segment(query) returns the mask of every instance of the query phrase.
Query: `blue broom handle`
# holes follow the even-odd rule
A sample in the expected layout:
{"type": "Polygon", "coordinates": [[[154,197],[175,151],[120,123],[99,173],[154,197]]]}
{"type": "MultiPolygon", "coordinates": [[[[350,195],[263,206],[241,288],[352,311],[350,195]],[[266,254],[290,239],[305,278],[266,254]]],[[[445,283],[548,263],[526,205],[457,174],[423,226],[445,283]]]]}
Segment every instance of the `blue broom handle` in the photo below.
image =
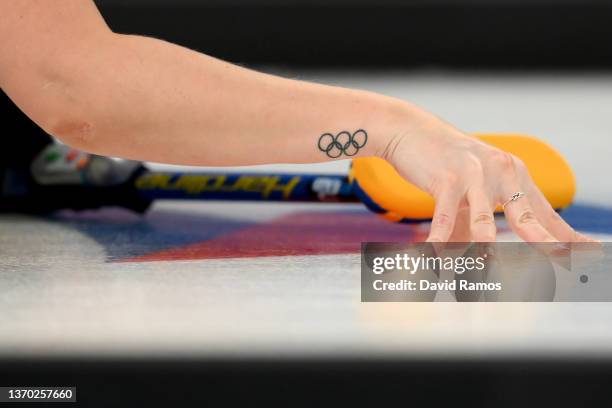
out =
{"type": "Polygon", "coordinates": [[[273,201],[328,202],[359,202],[352,185],[346,175],[308,174],[238,173],[207,172],[193,173],[145,171],[133,181],[138,193],[149,200],[164,199],[226,200],[273,201]]]}

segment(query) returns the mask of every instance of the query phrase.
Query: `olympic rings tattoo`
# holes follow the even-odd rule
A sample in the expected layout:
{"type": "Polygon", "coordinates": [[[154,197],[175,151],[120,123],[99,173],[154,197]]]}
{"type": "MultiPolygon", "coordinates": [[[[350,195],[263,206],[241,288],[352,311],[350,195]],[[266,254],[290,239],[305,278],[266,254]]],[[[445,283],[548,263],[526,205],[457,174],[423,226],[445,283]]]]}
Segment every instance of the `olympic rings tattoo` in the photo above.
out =
{"type": "Polygon", "coordinates": [[[368,136],[366,131],[362,129],[359,129],[352,134],[347,131],[342,131],[335,136],[330,133],[325,133],[321,135],[318,141],[318,148],[330,158],[337,158],[344,154],[347,156],[354,156],[367,142],[368,136]]]}

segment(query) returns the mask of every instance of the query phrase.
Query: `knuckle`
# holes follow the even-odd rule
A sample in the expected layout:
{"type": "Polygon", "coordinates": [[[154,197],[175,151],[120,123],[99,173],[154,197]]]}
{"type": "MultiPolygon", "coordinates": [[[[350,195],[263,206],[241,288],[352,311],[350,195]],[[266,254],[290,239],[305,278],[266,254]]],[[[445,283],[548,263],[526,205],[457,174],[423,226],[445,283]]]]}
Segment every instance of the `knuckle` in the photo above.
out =
{"type": "Polygon", "coordinates": [[[528,209],[523,211],[522,211],[517,220],[518,225],[522,225],[537,224],[537,219],[534,212],[532,210],[528,209]]]}
{"type": "Polygon", "coordinates": [[[444,175],[443,180],[444,178],[445,185],[450,186],[456,185],[459,181],[460,180],[460,176],[455,172],[451,171],[447,171],[444,175]]]}
{"type": "Polygon", "coordinates": [[[484,212],[476,215],[473,220],[473,224],[480,225],[492,225],[494,224],[494,220],[493,215],[489,213],[484,212]]]}
{"type": "Polygon", "coordinates": [[[439,213],[435,218],[433,222],[435,226],[440,227],[450,228],[450,227],[452,223],[452,219],[449,214],[443,213],[439,213]]]}
{"type": "Polygon", "coordinates": [[[517,170],[522,171],[527,171],[527,167],[523,160],[516,156],[512,155],[511,156],[514,162],[514,166],[517,170]]]}
{"type": "Polygon", "coordinates": [[[495,221],[493,216],[489,213],[485,212],[481,212],[474,217],[470,230],[471,234],[475,241],[480,242],[494,242],[496,239],[496,234],[495,221]]]}
{"type": "Polygon", "coordinates": [[[515,157],[511,154],[507,152],[499,150],[495,152],[492,157],[493,162],[499,167],[505,170],[508,170],[516,168],[516,164],[515,157]]]}

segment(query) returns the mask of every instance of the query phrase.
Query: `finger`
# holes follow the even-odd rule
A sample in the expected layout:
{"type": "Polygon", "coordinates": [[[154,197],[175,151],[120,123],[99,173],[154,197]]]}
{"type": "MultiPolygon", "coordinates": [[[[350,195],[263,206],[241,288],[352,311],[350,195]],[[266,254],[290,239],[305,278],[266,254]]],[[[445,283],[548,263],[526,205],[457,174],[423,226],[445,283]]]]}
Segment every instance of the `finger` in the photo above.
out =
{"type": "MultiPolygon", "coordinates": [[[[541,225],[534,211],[531,206],[527,196],[523,196],[517,200],[507,203],[504,209],[505,215],[513,231],[524,240],[528,242],[558,242],[552,234],[541,225]]],[[[506,195],[509,197],[519,189],[506,195]]]]}
{"type": "Polygon", "coordinates": [[[460,201],[460,196],[454,191],[447,189],[444,192],[440,193],[436,200],[436,205],[432,221],[430,233],[427,242],[448,242],[450,236],[453,231],[460,201]]]}
{"type": "Polygon", "coordinates": [[[468,206],[460,208],[457,214],[453,231],[449,239],[450,242],[470,242],[470,211],[468,206]]]}
{"type": "Polygon", "coordinates": [[[527,189],[530,196],[534,211],[538,219],[541,220],[543,226],[557,239],[562,242],[591,242],[589,243],[600,242],[585,235],[579,233],[572,228],[552,207],[541,191],[532,183],[531,187],[527,189]]]}
{"type": "Polygon", "coordinates": [[[494,242],[496,239],[496,228],[494,216],[489,196],[483,187],[479,186],[474,186],[467,191],[467,199],[469,204],[470,230],[471,239],[476,242],[494,242]]]}

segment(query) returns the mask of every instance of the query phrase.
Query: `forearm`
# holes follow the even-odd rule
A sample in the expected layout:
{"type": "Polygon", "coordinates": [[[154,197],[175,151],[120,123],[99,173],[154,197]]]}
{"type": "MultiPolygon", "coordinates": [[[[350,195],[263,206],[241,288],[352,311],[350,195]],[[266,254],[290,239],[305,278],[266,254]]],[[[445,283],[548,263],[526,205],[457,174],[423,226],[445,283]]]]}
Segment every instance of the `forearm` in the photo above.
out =
{"type": "MultiPolygon", "coordinates": [[[[46,121],[50,132],[69,143],[96,153],[144,160],[193,165],[231,165],[279,162],[312,162],[345,158],[354,153],[358,156],[381,154],[392,139],[422,119],[419,110],[401,101],[371,93],[286,79],[245,69],[172,44],[150,38],[112,34],[111,39],[90,50],[75,64],[45,79],[40,90],[39,100],[61,100],[57,107],[58,112],[46,121]],[[354,132],[360,129],[367,131],[367,142],[357,150],[353,147],[344,153],[335,149],[327,153],[319,149],[319,138],[325,133],[337,134],[342,131],[354,132]]],[[[327,137],[321,141],[324,148],[332,140],[327,137]]],[[[357,145],[363,144],[364,138],[361,134],[357,145]]],[[[344,146],[347,139],[344,135],[340,140],[344,146]]]]}

